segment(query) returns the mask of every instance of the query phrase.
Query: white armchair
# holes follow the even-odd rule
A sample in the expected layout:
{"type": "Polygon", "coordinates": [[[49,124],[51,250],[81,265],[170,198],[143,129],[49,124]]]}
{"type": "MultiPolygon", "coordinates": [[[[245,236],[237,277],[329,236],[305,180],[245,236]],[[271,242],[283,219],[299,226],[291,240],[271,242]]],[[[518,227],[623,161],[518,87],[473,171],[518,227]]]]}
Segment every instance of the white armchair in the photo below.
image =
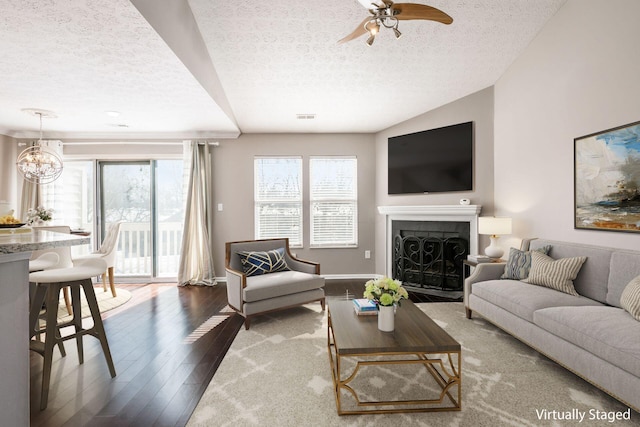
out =
{"type": "Polygon", "coordinates": [[[116,297],[116,290],[114,280],[114,271],[117,245],[119,236],[120,227],[123,221],[117,221],[119,222],[112,223],[107,230],[105,237],[98,251],[82,256],[73,259],[74,263],[80,261],[92,258],[100,258],[106,261],[107,269],[102,275],[102,279],[104,290],[105,292],[107,289],[107,272],[111,291],[113,297],[116,297]]]}

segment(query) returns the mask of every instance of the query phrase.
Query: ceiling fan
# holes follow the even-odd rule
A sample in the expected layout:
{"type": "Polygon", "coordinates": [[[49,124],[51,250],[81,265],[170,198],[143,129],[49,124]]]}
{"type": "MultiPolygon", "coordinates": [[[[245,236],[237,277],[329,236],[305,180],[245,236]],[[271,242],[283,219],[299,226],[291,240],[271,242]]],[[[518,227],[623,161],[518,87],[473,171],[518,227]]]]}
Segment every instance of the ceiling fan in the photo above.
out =
{"type": "Polygon", "coordinates": [[[393,29],[396,39],[402,35],[398,28],[399,20],[430,20],[449,25],[454,21],[450,16],[438,9],[427,5],[412,3],[395,3],[390,0],[358,0],[362,5],[368,9],[371,15],[363,20],[359,26],[350,34],[338,41],[344,43],[350,41],[363,35],[369,33],[369,37],[366,42],[371,47],[381,26],[393,29]]]}

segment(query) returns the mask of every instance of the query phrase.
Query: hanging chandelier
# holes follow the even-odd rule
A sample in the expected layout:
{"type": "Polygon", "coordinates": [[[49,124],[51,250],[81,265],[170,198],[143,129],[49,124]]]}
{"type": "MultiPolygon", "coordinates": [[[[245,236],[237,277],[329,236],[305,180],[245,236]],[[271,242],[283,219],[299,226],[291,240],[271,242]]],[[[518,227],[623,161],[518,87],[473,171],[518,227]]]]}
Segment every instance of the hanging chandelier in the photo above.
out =
{"type": "Polygon", "coordinates": [[[43,141],[42,136],[42,117],[55,117],[55,115],[49,112],[41,110],[28,110],[27,112],[39,116],[40,122],[40,136],[37,142],[32,146],[21,152],[17,159],[16,164],[18,169],[25,180],[37,184],[47,184],[56,180],[61,175],[63,168],[62,158],[54,151],[42,146],[43,141]]]}

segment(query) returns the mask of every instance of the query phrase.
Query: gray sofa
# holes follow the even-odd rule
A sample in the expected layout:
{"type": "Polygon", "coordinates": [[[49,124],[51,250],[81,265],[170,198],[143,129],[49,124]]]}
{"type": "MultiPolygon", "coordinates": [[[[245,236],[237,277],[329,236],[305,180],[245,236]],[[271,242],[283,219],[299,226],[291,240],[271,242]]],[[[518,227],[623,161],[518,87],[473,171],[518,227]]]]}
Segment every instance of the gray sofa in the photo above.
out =
{"type": "Polygon", "coordinates": [[[505,263],[479,264],[471,276],[466,279],[464,300],[468,318],[476,313],[640,413],[640,322],[620,307],[620,297],[626,285],[640,274],[640,252],[539,239],[523,240],[522,250],[536,250],[550,244],[549,256],[555,259],[583,256],[588,257],[573,283],[579,296],[574,296],[541,286],[533,285],[518,280],[500,279],[505,270],[505,263]]]}
{"type": "Polygon", "coordinates": [[[319,300],[323,311],[325,307],[324,279],[320,274],[320,264],[295,258],[290,252],[288,238],[231,242],[226,242],[226,270],[228,305],[245,318],[245,330],[250,328],[250,317],[319,300]],[[275,250],[284,248],[284,260],[288,270],[250,276],[244,272],[239,252],[265,252],[275,250]]]}

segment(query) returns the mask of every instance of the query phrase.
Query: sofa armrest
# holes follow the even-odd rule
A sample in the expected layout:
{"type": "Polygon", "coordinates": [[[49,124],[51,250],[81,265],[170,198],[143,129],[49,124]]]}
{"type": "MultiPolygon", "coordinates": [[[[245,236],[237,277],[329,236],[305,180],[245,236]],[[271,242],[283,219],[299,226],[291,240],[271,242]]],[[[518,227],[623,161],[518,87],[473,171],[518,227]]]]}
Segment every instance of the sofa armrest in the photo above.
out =
{"type": "Polygon", "coordinates": [[[475,283],[490,280],[494,280],[499,279],[504,272],[505,264],[504,262],[492,262],[490,263],[481,263],[474,267],[474,271],[464,282],[464,304],[467,309],[467,317],[470,317],[470,312],[468,308],[468,300],[472,290],[472,285],[475,283]]]}
{"type": "Polygon", "coordinates": [[[243,308],[243,290],[246,285],[246,274],[230,268],[226,268],[226,276],[227,280],[226,284],[227,288],[228,302],[231,307],[242,312],[243,308]]]}

